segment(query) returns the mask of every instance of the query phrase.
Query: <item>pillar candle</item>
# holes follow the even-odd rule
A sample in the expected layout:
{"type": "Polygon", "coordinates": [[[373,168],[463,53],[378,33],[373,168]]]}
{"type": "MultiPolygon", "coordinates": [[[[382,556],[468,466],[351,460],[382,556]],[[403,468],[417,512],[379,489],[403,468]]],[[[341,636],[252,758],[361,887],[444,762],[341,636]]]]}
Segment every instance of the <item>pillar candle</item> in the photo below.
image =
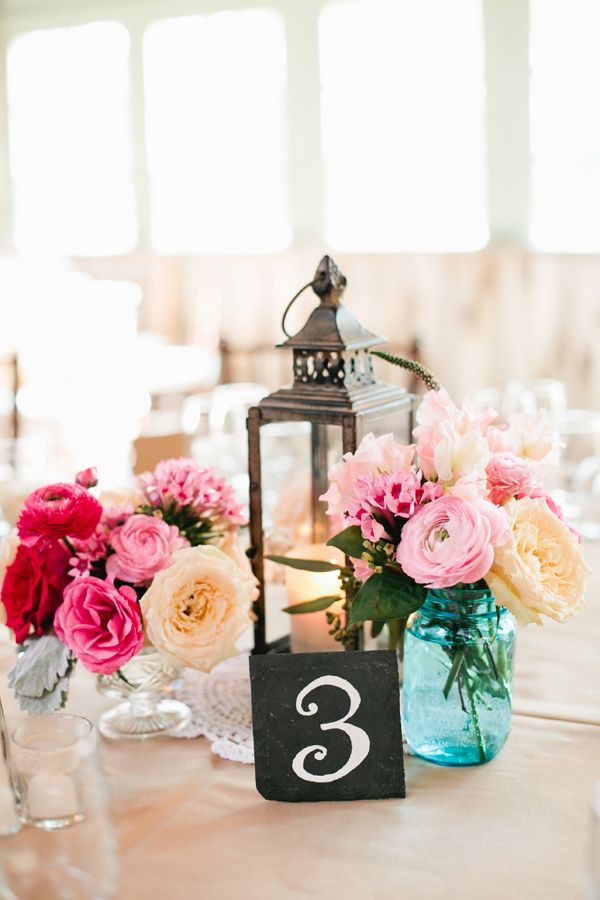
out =
{"type": "MultiPolygon", "coordinates": [[[[306,652],[343,650],[343,646],[329,634],[330,627],[327,621],[325,611],[291,615],[291,652],[306,652]]],[[[340,593],[341,587],[337,571],[318,573],[286,567],[285,577],[289,606],[326,596],[333,596],[340,593]]],[[[327,561],[342,566],[344,562],[344,556],[337,548],[328,547],[324,544],[314,544],[296,548],[289,551],[285,556],[302,559],[327,561]]],[[[330,608],[333,612],[341,609],[341,602],[330,608]]]]}

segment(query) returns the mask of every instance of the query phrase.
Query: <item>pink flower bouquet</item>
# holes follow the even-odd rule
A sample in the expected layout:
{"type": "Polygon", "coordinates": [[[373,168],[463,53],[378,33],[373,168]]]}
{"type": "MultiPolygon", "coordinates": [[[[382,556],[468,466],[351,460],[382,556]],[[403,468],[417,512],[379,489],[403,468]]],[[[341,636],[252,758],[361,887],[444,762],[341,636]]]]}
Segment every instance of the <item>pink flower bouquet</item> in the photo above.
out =
{"type": "Polygon", "coordinates": [[[443,389],[426,392],[416,413],[415,444],[402,445],[389,434],[378,438],[367,434],[355,454],[348,454],[330,470],[330,487],[321,499],[328,503],[328,514],[342,517],[347,527],[328,542],[344,551],[353,561],[355,578],[362,583],[349,609],[349,623],[405,618],[422,605],[427,590],[487,584],[499,604],[509,609],[521,623],[541,622],[543,614],[562,622],[583,604],[586,569],[579,536],[564,523],[561,511],[543,489],[543,469],[557,451],[557,437],[542,424],[543,416],[519,417],[502,426],[493,410],[478,415],[466,404],[458,408],[443,389]]]}
{"type": "Polygon", "coordinates": [[[237,543],[236,533],[245,518],[231,486],[211,469],[201,469],[193,460],[175,459],[160,463],[155,470],[139,476],[136,489],[94,496],[90,491],[98,484],[95,468],[78,473],[74,484],[59,483],[40,488],[27,497],[17,522],[16,533],[7,540],[0,568],[0,598],[7,626],[13,631],[20,650],[9,680],[23,708],[31,712],[46,712],[65,705],[69,678],[77,660],[89,671],[105,675],[116,672],[149,642],[175,662],[206,670],[235,651],[235,641],[247,625],[256,582],[237,543]],[[179,594],[165,596],[159,586],[159,579],[182,570],[181,554],[185,554],[185,576],[178,579],[179,594]],[[208,565],[206,547],[212,545],[208,565]],[[178,642],[168,637],[176,633],[178,642]]]}
{"type": "Polygon", "coordinates": [[[328,541],[351,558],[354,583],[347,570],[339,572],[346,591],[347,625],[335,623],[332,633],[338,640],[370,619],[375,634],[387,623],[391,646],[405,647],[403,703],[404,736],[416,754],[443,765],[471,765],[488,761],[500,751],[510,731],[514,636],[511,612],[519,623],[542,623],[544,615],[561,623],[583,605],[587,570],[579,536],[564,522],[562,512],[543,488],[544,470],[559,449],[556,437],[544,424],[543,416],[519,417],[500,425],[493,410],[478,415],[466,404],[458,408],[443,389],[435,388],[426,393],[417,410],[413,445],[398,444],[390,434],[377,438],[367,435],[354,454],[347,454],[329,471],[330,485],[324,497],[330,515],[343,518],[346,528],[328,541]]]}

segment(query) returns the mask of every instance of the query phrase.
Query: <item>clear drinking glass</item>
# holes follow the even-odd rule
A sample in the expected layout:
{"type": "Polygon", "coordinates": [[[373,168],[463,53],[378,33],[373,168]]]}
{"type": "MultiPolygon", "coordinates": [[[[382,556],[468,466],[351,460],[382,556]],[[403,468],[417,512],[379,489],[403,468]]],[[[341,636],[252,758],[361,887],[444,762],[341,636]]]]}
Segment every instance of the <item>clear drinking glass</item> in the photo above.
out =
{"type": "Polygon", "coordinates": [[[600,539],[600,412],[578,409],[571,409],[555,417],[553,421],[561,437],[562,445],[558,470],[549,473],[551,492],[564,511],[566,517],[587,539],[600,539]]]}
{"type": "Polygon", "coordinates": [[[117,864],[116,849],[107,806],[107,791],[97,763],[95,730],[89,721],[79,716],[55,714],[28,718],[20,723],[13,732],[12,749],[21,790],[21,817],[28,826],[12,836],[0,839],[0,882],[9,897],[54,899],[59,898],[107,898],[113,896],[116,889],[117,864]]]}
{"type": "Polygon", "coordinates": [[[553,415],[562,413],[567,407],[567,397],[565,385],[560,380],[547,378],[541,378],[528,381],[511,380],[505,388],[500,410],[504,418],[508,418],[514,414],[521,414],[532,415],[544,410],[553,415]]]}

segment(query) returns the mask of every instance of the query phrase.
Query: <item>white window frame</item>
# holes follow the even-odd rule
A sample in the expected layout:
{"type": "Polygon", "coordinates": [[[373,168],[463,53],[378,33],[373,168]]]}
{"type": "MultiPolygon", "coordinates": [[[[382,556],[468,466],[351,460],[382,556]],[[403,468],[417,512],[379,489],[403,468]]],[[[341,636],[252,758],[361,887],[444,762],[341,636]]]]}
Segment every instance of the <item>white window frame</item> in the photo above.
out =
{"type": "MultiPolygon", "coordinates": [[[[4,62],[0,69],[0,250],[13,250],[11,192],[6,125],[6,48],[17,35],[36,29],[83,24],[93,21],[114,20],[128,28],[131,41],[131,77],[135,181],[139,234],[138,250],[149,251],[150,208],[144,117],[143,34],[146,26],[157,19],[216,12],[225,9],[271,8],[280,12],[284,19],[288,54],[288,115],[293,246],[323,244],[324,187],[321,144],[318,24],[321,11],[332,0],[104,0],[101,4],[96,0],[4,0],[3,17],[0,23],[0,51],[4,62]]],[[[529,103],[529,5],[527,0],[483,0],[486,79],[486,133],[488,149],[488,182],[490,241],[528,244],[530,198],[529,103]]]]}

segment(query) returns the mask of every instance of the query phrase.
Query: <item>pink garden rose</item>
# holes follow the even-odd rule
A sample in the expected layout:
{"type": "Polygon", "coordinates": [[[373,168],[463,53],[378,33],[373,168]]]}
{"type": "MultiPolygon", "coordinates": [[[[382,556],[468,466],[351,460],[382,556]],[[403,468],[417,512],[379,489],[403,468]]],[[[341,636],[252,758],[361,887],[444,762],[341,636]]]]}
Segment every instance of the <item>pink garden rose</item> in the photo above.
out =
{"type": "Polygon", "coordinates": [[[135,591],[127,585],[117,589],[112,585],[98,578],[91,576],[77,579],[65,589],[63,602],[55,616],[54,625],[58,638],[69,647],[87,670],[97,673],[111,674],[121,667],[141,649],[144,641],[140,610],[135,591]]]}
{"type": "Polygon", "coordinates": [[[97,467],[90,467],[79,472],[78,472],[75,478],[75,483],[87,489],[94,487],[98,484],[97,467]]]}
{"type": "Polygon", "coordinates": [[[181,536],[176,526],[167,524],[164,520],[153,516],[140,514],[130,516],[124,524],[114,529],[110,535],[110,542],[115,553],[108,558],[106,568],[108,576],[135,584],[141,584],[150,580],[160,571],[171,565],[173,551],[188,546],[187,540],[181,536]]]}
{"type": "Polygon", "coordinates": [[[539,485],[540,477],[538,467],[534,464],[509,452],[493,453],[486,468],[487,482],[490,502],[501,506],[508,500],[520,494],[531,496],[531,492],[539,485]]]}
{"type": "Polygon", "coordinates": [[[452,587],[460,583],[472,584],[484,577],[491,567],[494,557],[494,544],[502,542],[506,537],[506,518],[503,512],[485,500],[475,505],[457,496],[446,495],[422,507],[404,526],[396,557],[406,574],[417,582],[432,588],[452,587]]]}
{"type": "Polygon", "coordinates": [[[101,517],[102,507],[94,497],[80,485],[63,483],[57,483],[40,488],[31,493],[26,499],[17,523],[17,530],[23,544],[32,546],[42,539],[56,540],[66,537],[85,539],[93,533],[101,517]]]}

